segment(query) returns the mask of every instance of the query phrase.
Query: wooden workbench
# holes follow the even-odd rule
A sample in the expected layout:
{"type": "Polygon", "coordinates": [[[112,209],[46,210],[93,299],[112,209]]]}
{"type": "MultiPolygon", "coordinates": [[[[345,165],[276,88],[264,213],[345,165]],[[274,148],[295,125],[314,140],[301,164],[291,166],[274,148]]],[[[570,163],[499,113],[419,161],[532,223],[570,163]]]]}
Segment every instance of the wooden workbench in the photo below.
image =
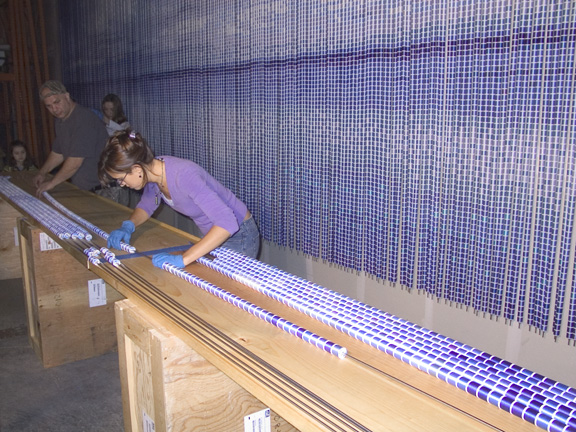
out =
{"type": "MultiPolygon", "coordinates": [[[[417,369],[370,347],[244,286],[197,263],[188,266],[186,270],[267,310],[339,344],[348,348],[348,358],[340,359],[280,330],[188,283],[175,276],[154,267],[147,256],[124,260],[125,271],[106,264],[100,266],[88,265],[86,257],[75,242],[58,240],[69,254],[103,279],[133,304],[221,371],[301,431],[356,430],[389,431],[482,431],[486,430],[537,431],[541,429],[417,369]]],[[[62,184],[50,194],[73,212],[108,232],[119,227],[132,210],[103,198],[79,190],[68,184],[62,184]]],[[[195,237],[155,220],[150,220],[134,233],[131,242],[140,252],[197,242],[195,237]]],[[[15,184],[33,193],[29,177],[13,178],[15,184]]],[[[104,240],[96,236],[92,241],[97,246],[105,246],[104,240]]],[[[16,208],[30,220],[35,218],[16,208]]]]}

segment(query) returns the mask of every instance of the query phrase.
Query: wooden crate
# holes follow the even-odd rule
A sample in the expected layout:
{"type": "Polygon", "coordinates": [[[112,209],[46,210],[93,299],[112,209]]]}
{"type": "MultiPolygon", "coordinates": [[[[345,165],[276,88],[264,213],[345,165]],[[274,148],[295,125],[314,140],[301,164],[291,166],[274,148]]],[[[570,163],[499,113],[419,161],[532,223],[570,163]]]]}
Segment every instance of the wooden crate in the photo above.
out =
{"type": "Polygon", "coordinates": [[[20,252],[18,244],[17,223],[17,219],[21,216],[11,205],[0,198],[0,280],[14,279],[22,277],[21,261],[20,252]]]}
{"type": "Polygon", "coordinates": [[[24,219],[19,219],[18,224],[22,261],[24,293],[28,325],[28,332],[30,343],[41,360],[44,367],[52,367],[66,363],[97,356],[117,349],[116,341],[115,320],[113,304],[124,297],[109,286],[104,284],[98,277],[77,261],[41,230],[32,226],[24,219]],[[94,293],[99,294],[100,301],[94,297],[94,293]]]}
{"type": "Polygon", "coordinates": [[[270,410],[270,429],[245,428],[245,420],[249,426],[252,421],[245,416],[257,417],[267,409],[265,405],[208,362],[180,339],[128,300],[115,303],[118,338],[118,345],[125,425],[126,432],[175,432],[186,431],[209,432],[241,432],[247,430],[270,430],[274,432],[294,432],[298,430],[270,410]]]}

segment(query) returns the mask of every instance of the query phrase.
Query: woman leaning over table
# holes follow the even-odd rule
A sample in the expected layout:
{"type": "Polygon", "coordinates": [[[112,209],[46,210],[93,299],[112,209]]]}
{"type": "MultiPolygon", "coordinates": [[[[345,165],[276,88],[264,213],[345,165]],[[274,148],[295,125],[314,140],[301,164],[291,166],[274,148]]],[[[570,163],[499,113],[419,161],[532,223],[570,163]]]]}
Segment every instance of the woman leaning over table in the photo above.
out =
{"type": "Polygon", "coordinates": [[[255,258],[259,253],[260,237],[256,224],[245,204],[200,166],[192,161],[170,156],[155,157],[151,149],[139,133],[129,130],[117,132],[110,137],[101,156],[99,166],[99,177],[104,184],[115,181],[121,186],[143,191],[142,197],[129,219],[123,222],[121,228],[110,232],[107,246],[120,249],[120,241],[129,242],[132,234],[138,226],[147,221],[158,207],[161,201],[193,220],[203,234],[201,239],[182,254],[159,253],[152,257],[153,265],[161,268],[163,263],[169,263],[179,268],[183,268],[219,246],[225,247],[255,258]]]}

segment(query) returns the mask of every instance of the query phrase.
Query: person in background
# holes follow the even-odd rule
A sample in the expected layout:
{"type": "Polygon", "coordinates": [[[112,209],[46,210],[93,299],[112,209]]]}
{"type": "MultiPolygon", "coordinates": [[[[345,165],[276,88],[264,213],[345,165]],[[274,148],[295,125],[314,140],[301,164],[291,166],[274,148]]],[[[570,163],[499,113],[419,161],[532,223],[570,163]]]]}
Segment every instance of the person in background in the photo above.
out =
{"type": "Polygon", "coordinates": [[[36,193],[39,197],[44,191],[49,191],[62,182],[69,180],[80,189],[94,192],[105,196],[105,189],[100,184],[98,174],[98,160],[108,137],[104,124],[90,109],[82,106],[73,101],[63,84],[59,81],[49,80],[41,86],[39,92],[40,98],[46,108],[55,119],[55,129],[56,135],[51,152],[34,179],[34,184],[37,189],[36,193]],[[58,171],[52,176],[47,175],[59,166],[58,171]]]}
{"type": "Polygon", "coordinates": [[[26,145],[21,140],[12,141],[9,147],[9,155],[8,160],[6,166],[4,166],[3,171],[7,172],[20,171],[36,171],[38,170],[29,154],[26,145]]]}
{"type": "Polygon", "coordinates": [[[120,185],[143,191],[141,199],[128,220],[123,222],[121,228],[111,232],[108,239],[108,247],[119,249],[121,241],[129,243],[132,234],[138,226],[147,221],[163,201],[172,208],[193,220],[203,234],[201,239],[182,254],[159,253],[152,257],[153,264],[160,269],[165,262],[182,269],[219,246],[226,247],[251,257],[257,257],[260,245],[260,236],[255,222],[244,203],[200,166],[192,161],[170,156],[155,157],[151,149],[139,133],[132,131],[119,131],[109,138],[99,162],[99,175],[103,184],[114,181],[120,185]]]}
{"type": "Polygon", "coordinates": [[[103,119],[106,125],[107,131],[110,137],[117,131],[129,129],[130,125],[125,114],[124,113],[121,99],[115,94],[110,93],[104,97],[101,104],[101,108],[103,115],[103,119]]]}
{"type": "MultiPolygon", "coordinates": [[[[101,110],[102,120],[104,121],[108,135],[112,136],[115,132],[128,129],[130,125],[124,112],[122,102],[120,98],[116,94],[110,93],[105,96],[101,103],[101,110]]],[[[137,198],[138,193],[133,192],[127,189],[122,188],[116,185],[110,185],[107,189],[113,200],[121,204],[134,208],[137,198]]]]}

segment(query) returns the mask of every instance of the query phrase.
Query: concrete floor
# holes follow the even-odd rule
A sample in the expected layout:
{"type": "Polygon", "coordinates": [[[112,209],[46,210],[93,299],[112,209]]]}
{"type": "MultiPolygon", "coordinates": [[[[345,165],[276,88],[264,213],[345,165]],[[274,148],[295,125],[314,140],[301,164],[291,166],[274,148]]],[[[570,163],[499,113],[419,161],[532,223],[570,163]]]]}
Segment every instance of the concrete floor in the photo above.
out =
{"type": "Polygon", "coordinates": [[[116,352],[47,369],[43,367],[41,362],[30,345],[27,334],[26,318],[21,279],[0,281],[0,432],[124,432],[121,391],[118,367],[118,356],[116,352]]]}

